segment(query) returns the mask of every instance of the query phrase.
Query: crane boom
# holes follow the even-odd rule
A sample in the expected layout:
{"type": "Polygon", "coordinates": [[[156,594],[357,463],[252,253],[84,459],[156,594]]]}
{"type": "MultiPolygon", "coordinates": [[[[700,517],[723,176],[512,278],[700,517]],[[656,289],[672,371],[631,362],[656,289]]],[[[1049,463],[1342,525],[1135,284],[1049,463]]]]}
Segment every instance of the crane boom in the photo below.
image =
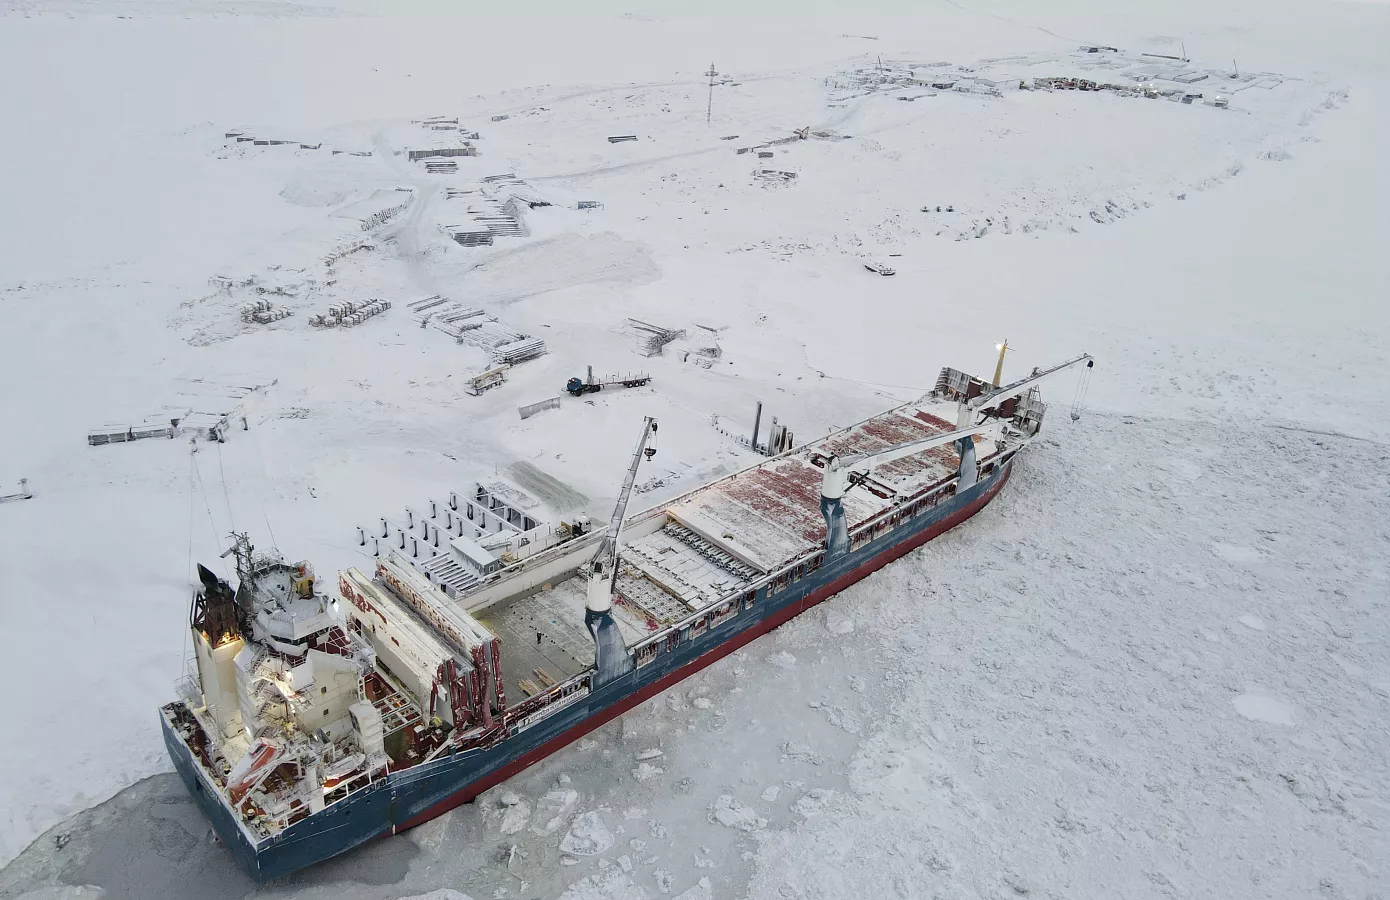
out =
{"type": "Polygon", "coordinates": [[[1023,393],[1047,378],[1083,361],[1089,361],[1090,366],[1094,364],[1093,358],[1087,352],[1046,369],[1035,369],[1029,376],[980,395],[969,402],[972,407],[979,408],[994,401],[1023,393]]]}
{"type": "Polygon", "coordinates": [[[851,485],[851,479],[856,475],[866,474],[875,467],[921,452],[954,443],[963,438],[970,438],[977,434],[997,437],[1003,428],[999,423],[965,428],[906,443],[877,453],[859,454],[846,457],[832,457],[826,462],[821,491],[822,498],[831,499],[841,498],[851,485]]]}
{"type": "Polygon", "coordinates": [[[649,416],[644,419],[643,429],[626,474],[605,536],[588,564],[588,609],[597,612],[608,609],[611,605],[611,594],[616,580],[618,543],[639,466],[643,458],[650,458],[655,452],[655,448],[647,446],[648,440],[657,430],[657,421],[649,416]]]}
{"type": "Polygon", "coordinates": [[[1074,365],[1087,361],[1089,366],[1094,366],[1094,361],[1090,354],[1083,353],[1075,357],[1043,370],[1035,369],[1029,376],[1009,384],[981,394],[971,399],[961,401],[959,408],[958,428],[968,428],[974,419],[975,411],[998,401],[1022,394],[1046,379],[1074,365]]]}

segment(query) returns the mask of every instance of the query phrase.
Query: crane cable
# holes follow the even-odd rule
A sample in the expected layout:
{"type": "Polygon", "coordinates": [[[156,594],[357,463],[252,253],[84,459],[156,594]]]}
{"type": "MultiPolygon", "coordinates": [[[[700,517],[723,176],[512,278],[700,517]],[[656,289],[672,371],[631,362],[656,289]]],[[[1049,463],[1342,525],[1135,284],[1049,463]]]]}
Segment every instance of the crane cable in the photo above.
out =
{"type": "MultiPolygon", "coordinates": [[[[193,473],[197,491],[203,495],[204,504],[210,525],[214,545],[218,544],[218,531],[207,495],[207,490],[196,461],[197,445],[195,439],[191,456],[193,463],[193,473]]],[[[221,561],[225,573],[230,580],[231,575],[224,556],[221,561]]]]}
{"type": "Polygon", "coordinates": [[[1090,382],[1094,361],[1090,359],[1078,379],[1077,387],[1070,410],[1070,418],[1074,422],[1079,420],[1085,408],[1085,402],[1090,382]]]}
{"type": "Polygon", "coordinates": [[[229,495],[223,466],[220,441],[215,441],[215,445],[217,452],[219,475],[224,495],[224,500],[232,532],[236,531],[233,513],[230,504],[229,495]]]}

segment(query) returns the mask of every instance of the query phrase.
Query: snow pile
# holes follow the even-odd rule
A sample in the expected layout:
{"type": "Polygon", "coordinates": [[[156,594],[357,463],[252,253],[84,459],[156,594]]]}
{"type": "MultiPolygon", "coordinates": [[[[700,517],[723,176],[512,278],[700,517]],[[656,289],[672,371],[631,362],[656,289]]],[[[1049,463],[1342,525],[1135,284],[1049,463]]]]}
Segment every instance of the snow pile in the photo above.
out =
{"type": "Polygon", "coordinates": [[[1253,721],[1285,726],[1295,726],[1295,709],[1291,704],[1270,695],[1259,687],[1253,687],[1231,701],[1236,710],[1244,717],[1253,721]]]}

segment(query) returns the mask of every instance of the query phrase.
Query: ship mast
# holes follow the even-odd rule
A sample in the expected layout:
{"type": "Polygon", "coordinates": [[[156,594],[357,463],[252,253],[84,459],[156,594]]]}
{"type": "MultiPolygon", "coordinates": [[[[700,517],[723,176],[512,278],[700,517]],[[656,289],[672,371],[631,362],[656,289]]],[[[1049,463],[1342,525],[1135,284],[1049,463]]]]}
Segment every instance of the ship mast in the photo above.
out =
{"type": "Polygon", "coordinates": [[[1003,343],[996,345],[999,355],[993,380],[992,385],[997,388],[1001,384],[1002,374],[1006,353],[1011,349],[1006,338],[1003,343]]]}
{"type": "Polygon", "coordinates": [[[239,584],[247,584],[252,576],[251,559],[253,547],[246,532],[232,532],[231,536],[233,540],[232,546],[222,553],[219,557],[225,559],[229,554],[234,556],[238,581],[239,584]]]}

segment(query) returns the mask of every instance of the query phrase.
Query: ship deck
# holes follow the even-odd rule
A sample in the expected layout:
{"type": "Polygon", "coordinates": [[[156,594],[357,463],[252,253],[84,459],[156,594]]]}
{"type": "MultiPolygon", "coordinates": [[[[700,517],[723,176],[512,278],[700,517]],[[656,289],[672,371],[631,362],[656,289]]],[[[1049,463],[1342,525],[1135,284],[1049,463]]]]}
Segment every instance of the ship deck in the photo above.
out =
{"type": "MultiPolygon", "coordinates": [[[[673,520],[763,574],[772,571],[824,542],[825,529],[818,498],[824,470],[812,462],[830,455],[844,456],[877,452],[951,431],[953,408],[928,401],[891,410],[814,443],[800,452],[779,458],[693,492],[666,510],[673,520]]],[[[846,494],[843,501],[848,526],[852,528],[883,510],[899,496],[909,496],[953,478],[959,467],[959,456],[953,447],[942,447],[918,453],[875,469],[864,489],[846,494]]]]}
{"type": "MultiPolygon", "coordinates": [[[[825,528],[820,506],[821,463],[826,456],[872,453],[953,430],[954,404],[925,399],[880,414],[796,451],[692,491],[657,512],[662,518],[652,527],[650,515],[636,517],[649,525],[631,530],[621,547],[614,614],[629,648],[657,631],[739,594],[767,575],[823,545],[825,528]]],[[[503,641],[503,682],[512,704],[593,667],[593,642],[584,624],[584,582],[576,575],[535,593],[496,603],[474,615],[503,641]]],[[[959,454],[950,446],[919,453],[877,468],[862,487],[847,494],[843,501],[850,529],[905,499],[951,481],[959,470],[959,454]]]]}
{"type": "MultiPolygon", "coordinates": [[[[594,663],[594,642],[585,625],[585,583],[580,577],[571,577],[541,592],[496,604],[477,614],[477,620],[499,638],[502,644],[501,665],[503,683],[509,703],[514,704],[557,683],[565,681],[591,668],[594,663]]],[[[629,646],[648,634],[645,623],[621,610],[616,610],[615,618],[629,646]]]]}

